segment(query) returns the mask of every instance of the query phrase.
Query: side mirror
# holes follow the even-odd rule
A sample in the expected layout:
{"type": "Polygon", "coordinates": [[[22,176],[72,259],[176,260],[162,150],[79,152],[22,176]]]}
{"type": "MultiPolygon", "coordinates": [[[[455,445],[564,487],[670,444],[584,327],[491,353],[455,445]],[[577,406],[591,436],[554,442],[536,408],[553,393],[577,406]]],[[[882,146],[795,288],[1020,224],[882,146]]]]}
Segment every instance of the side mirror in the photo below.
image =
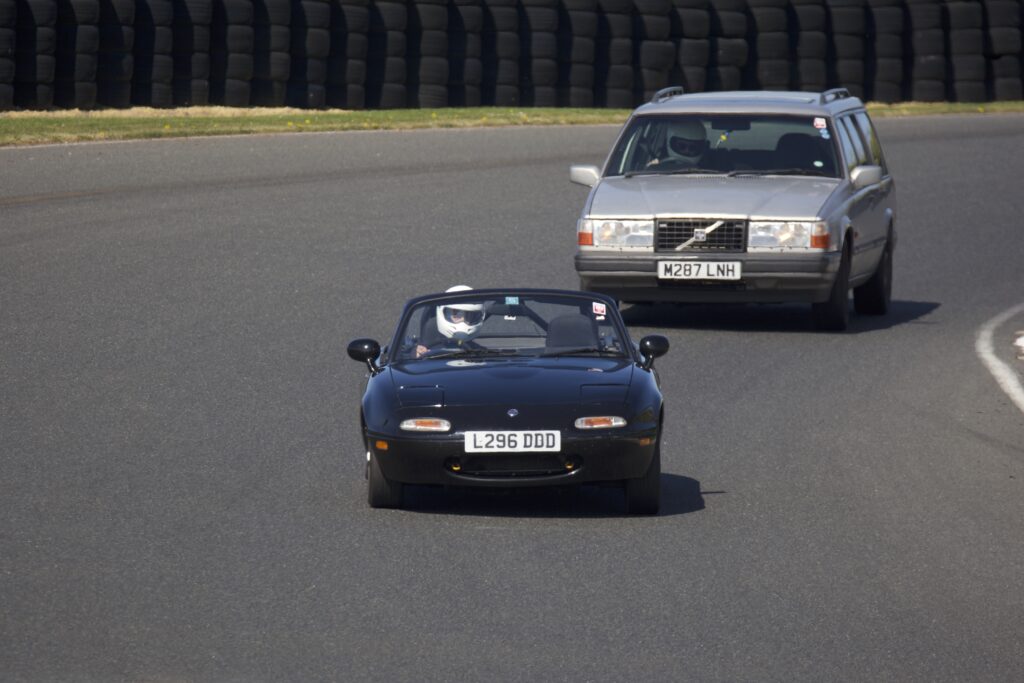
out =
{"type": "Polygon", "coordinates": [[[882,172],[881,167],[876,165],[862,165],[856,167],[851,171],[850,178],[854,188],[859,189],[881,182],[882,172]]]}
{"type": "Polygon", "coordinates": [[[641,339],[639,346],[640,352],[644,359],[642,367],[649,370],[653,365],[654,359],[664,355],[669,351],[669,340],[665,337],[661,335],[648,335],[641,339]]]}
{"type": "Polygon", "coordinates": [[[572,165],[570,168],[570,181],[574,183],[590,187],[596,185],[600,177],[600,170],[597,166],[589,165],[572,165]]]}
{"type": "Polygon", "coordinates": [[[380,354],[381,350],[380,344],[376,340],[370,339],[362,338],[351,341],[347,348],[348,356],[354,360],[365,363],[373,376],[380,372],[380,368],[376,365],[375,360],[380,354]]]}

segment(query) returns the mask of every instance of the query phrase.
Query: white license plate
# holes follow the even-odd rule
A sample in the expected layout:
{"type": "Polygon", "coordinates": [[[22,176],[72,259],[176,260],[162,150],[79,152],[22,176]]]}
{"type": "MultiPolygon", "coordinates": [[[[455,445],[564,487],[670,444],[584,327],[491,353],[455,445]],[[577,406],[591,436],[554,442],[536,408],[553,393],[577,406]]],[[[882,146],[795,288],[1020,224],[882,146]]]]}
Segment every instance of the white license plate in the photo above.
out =
{"type": "Polygon", "coordinates": [[[709,280],[740,280],[742,272],[742,262],[736,261],[669,261],[663,260],[658,262],[658,279],[709,280]]]}
{"type": "Polygon", "coordinates": [[[556,452],[561,450],[561,433],[556,430],[539,430],[535,431],[465,431],[465,452],[556,452]]]}

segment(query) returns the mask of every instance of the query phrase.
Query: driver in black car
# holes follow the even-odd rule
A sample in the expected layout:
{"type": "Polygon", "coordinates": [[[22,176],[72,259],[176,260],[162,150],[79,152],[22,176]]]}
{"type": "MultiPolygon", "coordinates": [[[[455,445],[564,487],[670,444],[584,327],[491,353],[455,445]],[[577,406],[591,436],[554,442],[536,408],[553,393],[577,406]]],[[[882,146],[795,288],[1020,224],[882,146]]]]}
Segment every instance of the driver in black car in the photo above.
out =
{"type": "MultiPolygon", "coordinates": [[[[421,358],[432,350],[443,349],[474,348],[478,346],[471,341],[479,332],[486,315],[482,303],[468,303],[447,304],[436,307],[436,327],[441,337],[427,347],[425,338],[416,347],[415,352],[416,358],[421,358]]],[[[463,285],[456,285],[445,292],[469,291],[473,288],[463,285]]]]}

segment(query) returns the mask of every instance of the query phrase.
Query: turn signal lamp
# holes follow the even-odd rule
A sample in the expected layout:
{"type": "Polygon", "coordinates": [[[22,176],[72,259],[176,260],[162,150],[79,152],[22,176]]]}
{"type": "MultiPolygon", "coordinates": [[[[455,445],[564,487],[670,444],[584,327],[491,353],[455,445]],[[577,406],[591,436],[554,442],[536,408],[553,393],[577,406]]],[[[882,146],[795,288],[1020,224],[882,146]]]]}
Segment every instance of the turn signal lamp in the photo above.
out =
{"type": "Polygon", "coordinates": [[[376,440],[375,445],[376,449],[382,451],[388,451],[388,445],[387,441],[381,440],[376,440]]]}
{"type": "Polygon", "coordinates": [[[593,416],[591,417],[582,417],[577,419],[574,424],[577,429],[598,429],[617,428],[626,426],[627,422],[624,418],[617,416],[593,416]]]}
{"type": "Polygon", "coordinates": [[[830,246],[830,236],[827,224],[822,222],[813,224],[810,240],[810,248],[828,249],[830,246]]]}
{"type": "Polygon", "coordinates": [[[426,432],[448,432],[451,428],[450,422],[446,420],[437,418],[415,418],[405,420],[400,423],[400,429],[405,431],[426,432]]]}

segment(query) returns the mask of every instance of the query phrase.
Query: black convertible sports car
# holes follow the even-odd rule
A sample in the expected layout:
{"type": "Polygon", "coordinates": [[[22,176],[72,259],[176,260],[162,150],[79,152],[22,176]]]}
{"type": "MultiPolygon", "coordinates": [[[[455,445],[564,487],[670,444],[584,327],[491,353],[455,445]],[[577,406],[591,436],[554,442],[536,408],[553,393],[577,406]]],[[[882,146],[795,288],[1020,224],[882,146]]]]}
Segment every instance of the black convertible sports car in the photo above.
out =
{"type": "Polygon", "coordinates": [[[595,293],[533,289],[471,289],[460,286],[443,293],[414,298],[406,304],[392,342],[383,348],[372,339],[356,339],[348,346],[349,357],[367,364],[370,375],[362,402],[361,427],[366,449],[369,505],[373,507],[401,507],[404,484],[446,485],[480,487],[522,487],[614,482],[624,484],[629,512],[655,515],[660,501],[660,437],[664,403],[652,362],[668,351],[668,339],[657,334],[644,337],[637,346],[631,341],[613,299],[595,293]]]}

